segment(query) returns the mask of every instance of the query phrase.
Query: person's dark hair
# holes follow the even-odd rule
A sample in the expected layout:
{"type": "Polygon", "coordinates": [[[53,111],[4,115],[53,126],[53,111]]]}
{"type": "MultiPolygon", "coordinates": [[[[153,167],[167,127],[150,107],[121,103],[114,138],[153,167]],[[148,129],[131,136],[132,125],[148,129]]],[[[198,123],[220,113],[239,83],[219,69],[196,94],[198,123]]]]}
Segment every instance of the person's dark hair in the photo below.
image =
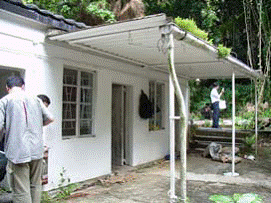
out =
{"type": "Polygon", "coordinates": [[[48,96],[46,95],[41,94],[37,96],[39,98],[43,101],[41,102],[46,102],[49,106],[51,102],[48,96]]]}
{"type": "Polygon", "coordinates": [[[16,86],[17,87],[22,87],[25,83],[23,78],[19,76],[11,76],[10,78],[9,76],[6,82],[6,84],[8,88],[12,88],[16,86]]]}
{"type": "Polygon", "coordinates": [[[215,82],[215,83],[212,84],[212,85],[214,88],[219,86],[219,84],[215,82]]]}

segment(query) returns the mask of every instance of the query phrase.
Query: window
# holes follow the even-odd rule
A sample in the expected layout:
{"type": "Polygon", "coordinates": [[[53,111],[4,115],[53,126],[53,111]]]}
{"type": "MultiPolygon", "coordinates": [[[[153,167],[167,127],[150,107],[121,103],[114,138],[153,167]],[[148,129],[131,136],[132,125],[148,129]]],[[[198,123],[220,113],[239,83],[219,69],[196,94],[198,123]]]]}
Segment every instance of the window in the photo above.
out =
{"type": "Polygon", "coordinates": [[[164,94],[164,84],[159,82],[151,81],[149,84],[149,97],[151,102],[152,102],[154,109],[154,115],[149,120],[149,130],[152,131],[160,130],[164,128],[163,117],[164,110],[163,106],[164,106],[163,100],[164,94]]]}
{"type": "Polygon", "coordinates": [[[62,136],[67,138],[70,137],[75,137],[90,136],[94,134],[93,129],[94,121],[93,123],[94,115],[93,107],[94,101],[94,80],[95,76],[94,72],[89,72],[72,69],[64,68],[63,79],[63,101],[62,124],[62,136]]]}

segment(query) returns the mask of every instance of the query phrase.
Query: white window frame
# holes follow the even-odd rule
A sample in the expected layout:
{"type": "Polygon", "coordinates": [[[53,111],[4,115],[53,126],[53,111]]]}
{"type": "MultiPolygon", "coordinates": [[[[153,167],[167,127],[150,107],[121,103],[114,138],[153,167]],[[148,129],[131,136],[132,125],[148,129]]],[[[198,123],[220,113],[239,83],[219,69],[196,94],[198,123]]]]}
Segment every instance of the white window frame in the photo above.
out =
{"type": "Polygon", "coordinates": [[[95,137],[95,118],[96,90],[96,80],[97,76],[96,71],[92,70],[87,70],[68,66],[64,66],[63,71],[63,78],[62,91],[64,91],[64,87],[75,87],[76,89],[76,107],[75,128],[75,135],[63,135],[63,124],[65,121],[71,120],[75,120],[73,119],[65,119],[64,116],[64,109],[63,107],[64,103],[70,103],[64,101],[63,94],[65,92],[62,92],[62,138],[65,139],[77,138],[88,137],[95,137]],[[82,104],[81,99],[81,86],[82,88],[81,81],[81,73],[84,72],[92,74],[92,87],[89,88],[92,89],[92,99],[91,103],[92,109],[91,107],[92,115],[91,119],[92,124],[91,126],[92,130],[92,134],[86,134],[80,135],[80,120],[81,122],[80,113],[80,105],[82,104]],[[77,71],[77,83],[76,85],[66,84],[64,82],[64,71],[65,69],[75,71],[77,71]]]}
{"type": "Polygon", "coordinates": [[[165,83],[164,83],[160,81],[155,81],[151,80],[153,81],[149,81],[149,98],[153,105],[154,110],[152,118],[149,119],[149,131],[160,131],[165,129],[165,122],[164,124],[165,118],[164,120],[165,112],[165,107],[164,109],[165,103],[164,97],[165,95],[165,83]],[[158,98],[157,97],[157,85],[161,85],[161,98],[160,105],[159,107],[157,103],[158,98]],[[154,90],[151,90],[151,85],[154,85],[154,90]],[[158,106],[159,108],[160,108],[160,112],[157,111],[158,106]],[[152,95],[152,94],[154,94],[153,98],[152,95]],[[160,116],[160,121],[159,119],[158,121],[159,117],[160,116]],[[158,115],[160,114],[162,115],[158,115]]]}

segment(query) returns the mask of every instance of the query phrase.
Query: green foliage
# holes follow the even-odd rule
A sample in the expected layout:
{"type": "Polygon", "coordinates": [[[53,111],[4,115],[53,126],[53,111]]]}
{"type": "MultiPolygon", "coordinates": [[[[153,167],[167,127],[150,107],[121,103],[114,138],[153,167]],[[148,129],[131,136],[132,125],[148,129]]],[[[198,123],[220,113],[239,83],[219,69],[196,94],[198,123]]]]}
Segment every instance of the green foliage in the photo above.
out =
{"type": "Polygon", "coordinates": [[[108,4],[106,0],[98,0],[100,1],[92,0],[23,0],[24,3],[29,4],[34,4],[38,6],[40,8],[48,10],[55,14],[58,14],[64,16],[65,18],[72,19],[83,22],[89,25],[91,24],[92,25],[106,22],[107,23],[115,22],[115,16],[113,12],[109,9],[110,5],[108,4]]]}
{"type": "Polygon", "coordinates": [[[232,203],[234,202],[232,197],[223,195],[213,195],[209,197],[209,200],[213,201],[217,203],[232,203]]]}
{"type": "Polygon", "coordinates": [[[178,26],[184,30],[185,30],[191,33],[199,38],[203,40],[208,40],[208,33],[207,33],[204,31],[198,28],[195,21],[192,19],[185,19],[178,17],[176,19],[175,17],[175,22],[178,26]]]}
{"type": "Polygon", "coordinates": [[[42,192],[41,203],[49,203],[58,202],[64,199],[67,199],[71,194],[74,191],[78,188],[78,184],[72,183],[70,183],[70,178],[66,177],[65,172],[66,174],[66,170],[63,166],[61,173],[60,171],[60,178],[58,186],[59,186],[58,191],[57,189],[56,195],[52,196],[46,191],[44,191],[42,192]]]}
{"type": "Polygon", "coordinates": [[[54,199],[58,200],[63,199],[65,199],[70,196],[73,191],[77,188],[78,188],[78,184],[72,183],[70,183],[70,178],[66,177],[65,172],[66,174],[66,170],[63,166],[62,168],[62,171],[60,173],[60,180],[58,186],[59,186],[59,190],[54,199]]]}
{"type": "Polygon", "coordinates": [[[266,109],[262,111],[260,111],[260,113],[261,117],[266,118],[271,118],[271,109],[269,108],[267,109],[266,109]]]}
{"type": "MultiPolygon", "coordinates": [[[[225,88],[225,92],[221,98],[222,99],[226,100],[227,105],[226,109],[221,111],[221,115],[220,118],[231,118],[232,114],[232,80],[202,80],[200,81],[192,80],[189,81],[190,93],[190,106],[191,118],[198,119],[203,119],[199,111],[207,104],[211,104],[210,96],[211,88],[212,90],[211,84],[214,82],[218,82],[221,88],[225,88]]],[[[255,124],[255,115],[254,111],[248,111],[247,106],[248,103],[254,103],[255,95],[254,87],[254,83],[249,80],[241,80],[237,79],[235,84],[236,108],[236,123],[240,123],[235,125],[240,129],[253,129],[255,124]],[[239,121],[248,120],[245,122],[239,122],[239,121]]],[[[267,118],[271,117],[271,110],[270,108],[263,110],[259,109],[258,116],[267,118]]],[[[261,126],[260,122],[258,126],[261,126]]]]}
{"type": "Polygon", "coordinates": [[[225,47],[221,44],[219,44],[217,48],[218,50],[218,57],[220,58],[224,58],[230,55],[232,49],[230,48],[225,47]]]}
{"type": "Polygon", "coordinates": [[[210,200],[216,203],[263,203],[263,199],[258,195],[253,193],[239,194],[237,193],[232,196],[222,195],[213,195],[209,197],[209,201],[210,200]]]}
{"type": "Polygon", "coordinates": [[[207,127],[211,127],[212,125],[211,121],[209,120],[205,120],[204,125],[202,126],[207,127]]]}
{"type": "Polygon", "coordinates": [[[0,195],[3,193],[10,192],[7,188],[1,187],[0,188],[0,195]]]}
{"type": "Polygon", "coordinates": [[[216,21],[220,20],[218,19],[216,11],[218,9],[213,5],[212,5],[210,0],[207,0],[206,7],[202,9],[201,14],[203,18],[203,20],[202,24],[205,29],[209,32],[211,32],[213,27],[214,27],[216,21]]]}
{"type": "MultiPolygon", "coordinates": [[[[178,17],[176,18],[175,19],[175,23],[182,29],[186,31],[191,33],[197,37],[208,42],[209,44],[213,45],[213,39],[209,39],[208,37],[208,33],[198,28],[195,21],[192,19],[185,19],[178,17]]],[[[230,55],[232,49],[230,48],[225,47],[221,44],[219,44],[218,48],[217,46],[218,53],[218,57],[220,58],[224,58],[230,55]]],[[[215,19],[210,19],[210,21],[213,21],[215,19]]],[[[211,22],[208,23],[211,24],[211,22]]],[[[210,24],[209,26],[211,26],[210,24]]]]}
{"type": "Polygon", "coordinates": [[[107,0],[101,0],[99,1],[90,3],[86,10],[90,13],[102,19],[103,21],[111,23],[116,21],[116,18],[113,12],[109,10],[109,4],[105,1],[107,0]]]}
{"type": "Polygon", "coordinates": [[[58,8],[61,2],[61,0],[23,0],[23,3],[28,4],[34,4],[38,6],[39,8],[48,10],[56,14],[57,14],[58,8]]]}
{"type": "Polygon", "coordinates": [[[48,195],[50,194],[46,191],[43,191],[42,194],[41,199],[41,203],[53,203],[54,201],[51,195],[48,195]]]}
{"type": "Polygon", "coordinates": [[[256,136],[254,135],[252,136],[247,136],[245,139],[245,143],[246,147],[250,147],[251,148],[254,143],[255,145],[256,140],[256,136]]]}
{"type": "Polygon", "coordinates": [[[68,185],[64,187],[60,187],[60,191],[58,192],[54,198],[54,199],[59,200],[68,198],[75,189],[78,188],[78,184],[76,184],[72,183],[74,184],[68,184],[68,185]]]}
{"type": "Polygon", "coordinates": [[[243,129],[247,130],[248,129],[254,129],[255,125],[255,112],[253,111],[246,111],[242,112],[243,111],[239,112],[239,116],[236,117],[236,125],[235,125],[237,129],[243,129]]]}
{"type": "Polygon", "coordinates": [[[144,3],[146,10],[146,14],[148,15],[160,13],[166,13],[168,16],[168,14],[173,12],[174,4],[174,2],[172,1],[164,1],[150,0],[146,0],[142,2],[144,3]]]}
{"type": "Polygon", "coordinates": [[[198,82],[194,80],[190,80],[192,81],[189,81],[190,93],[190,101],[191,99],[190,106],[190,110],[192,114],[193,112],[195,116],[199,114],[197,113],[200,113],[200,111],[206,104],[210,104],[211,103],[210,96],[210,90],[211,92],[209,85],[205,85],[198,82]]]}

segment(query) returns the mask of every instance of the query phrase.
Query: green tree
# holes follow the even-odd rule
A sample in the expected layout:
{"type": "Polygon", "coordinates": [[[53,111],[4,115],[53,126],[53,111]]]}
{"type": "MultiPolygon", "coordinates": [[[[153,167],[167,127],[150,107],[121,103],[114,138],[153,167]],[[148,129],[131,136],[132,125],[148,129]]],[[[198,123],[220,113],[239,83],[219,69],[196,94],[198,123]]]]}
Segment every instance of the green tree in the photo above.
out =
{"type": "Polygon", "coordinates": [[[109,9],[110,7],[106,0],[23,0],[24,3],[29,4],[34,4],[38,6],[39,8],[48,10],[55,14],[59,14],[65,17],[65,18],[72,19],[82,22],[86,23],[88,25],[98,25],[98,24],[114,22],[116,19],[114,13],[109,9]]]}

